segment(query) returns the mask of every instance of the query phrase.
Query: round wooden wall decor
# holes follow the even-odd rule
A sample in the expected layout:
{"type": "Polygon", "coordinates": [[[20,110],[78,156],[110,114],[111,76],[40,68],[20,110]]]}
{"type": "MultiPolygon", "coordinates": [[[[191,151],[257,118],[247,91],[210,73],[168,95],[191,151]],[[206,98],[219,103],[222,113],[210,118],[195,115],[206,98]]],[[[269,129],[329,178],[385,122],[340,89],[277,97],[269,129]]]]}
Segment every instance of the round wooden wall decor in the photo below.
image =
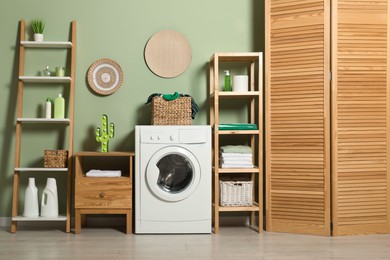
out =
{"type": "Polygon", "coordinates": [[[115,92],[121,85],[123,81],[123,73],[121,68],[119,64],[114,61],[110,59],[100,59],[93,63],[89,68],[87,76],[89,85],[93,91],[101,95],[109,95],[115,92]]]}
{"type": "Polygon", "coordinates": [[[192,55],[191,47],[189,43],[183,35],[175,31],[169,30],[163,30],[153,35],[148,41],[145,48],[144,55],[146,63],[150,70],[157,75],[164,78],[173,78],[183,73],[188,67],[191,61],[192,55]]]}

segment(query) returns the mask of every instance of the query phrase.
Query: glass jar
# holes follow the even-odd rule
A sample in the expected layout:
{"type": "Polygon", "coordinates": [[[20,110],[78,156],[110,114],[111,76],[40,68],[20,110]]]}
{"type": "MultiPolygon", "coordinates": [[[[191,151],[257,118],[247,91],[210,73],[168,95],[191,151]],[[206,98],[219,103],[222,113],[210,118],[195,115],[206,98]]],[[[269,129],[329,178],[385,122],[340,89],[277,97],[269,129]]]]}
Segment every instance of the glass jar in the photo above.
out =
{"type": "Polygon", "coordinates": [[[42,71],[42,75],[46,77],[50,77],[51,76],[51,72],[49,66],[45,66],[47,67],[42,71]]]}

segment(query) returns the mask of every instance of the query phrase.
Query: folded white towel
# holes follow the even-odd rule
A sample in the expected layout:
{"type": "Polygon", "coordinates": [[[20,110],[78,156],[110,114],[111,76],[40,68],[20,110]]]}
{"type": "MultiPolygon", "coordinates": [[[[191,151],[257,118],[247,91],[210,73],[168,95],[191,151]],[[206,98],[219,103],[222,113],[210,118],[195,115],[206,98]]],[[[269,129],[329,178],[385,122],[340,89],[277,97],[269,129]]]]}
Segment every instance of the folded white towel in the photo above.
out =
{"type": "Polygon", "coordinates": [[[230,157],[239,158],[250,158],[250,159],[252,158],[252,154],[250,153],[227,153],[224,152],[220,153],[220,156],[226,158],[230,157]]]}
{"type": "Polygon", "coordinates": [[[227,164],[231,164],[246,165],[252,165],[252,160],[247,161],[241,160],[220,160],[221,163],[227,164]]]}
{"type": "Polygon", "coordinates": [[[122,174],[123,173],[119,170],[97,170],[93,169],[89,171],[86,174],[87,177],[120,177],[122,174]]]}
{"type": "Polygon", "coordinates": [[[226,158],[224,157],[220,157],[220,160],[223,162],[241,162],[245,163],[250,162],[250,163],[252,162],[252,158],[238,158],[230,157],[226,158]]]}
{"type": "Polygon", "coordinates": [[[221,164],[221,168],[251,168],[255,167],[253,165],[241,164],[223,164],[225,163],[221,164]]]}

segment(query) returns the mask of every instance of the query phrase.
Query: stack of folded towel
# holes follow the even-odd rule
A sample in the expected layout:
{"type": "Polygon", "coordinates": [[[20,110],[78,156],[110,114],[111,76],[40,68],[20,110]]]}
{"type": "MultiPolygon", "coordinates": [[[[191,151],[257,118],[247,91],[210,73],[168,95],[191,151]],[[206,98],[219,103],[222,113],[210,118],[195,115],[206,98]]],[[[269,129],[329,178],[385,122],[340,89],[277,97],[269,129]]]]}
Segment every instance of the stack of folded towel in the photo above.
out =
{"type": "Polygon", "coordinates": [[[93,169],[89,171],[86,174],[87,177],[120,177],[122,174],[123,173],[119,170],[97,170],[93,169]]]}
{"type": "Polygon", "coordinates": [[[220,149],[220,167],[223,168],[252,168],[254,167],[252,161],[252,150],[250,146],[238,145],[228,145],[226,146],[221,146],[220,149]]]}

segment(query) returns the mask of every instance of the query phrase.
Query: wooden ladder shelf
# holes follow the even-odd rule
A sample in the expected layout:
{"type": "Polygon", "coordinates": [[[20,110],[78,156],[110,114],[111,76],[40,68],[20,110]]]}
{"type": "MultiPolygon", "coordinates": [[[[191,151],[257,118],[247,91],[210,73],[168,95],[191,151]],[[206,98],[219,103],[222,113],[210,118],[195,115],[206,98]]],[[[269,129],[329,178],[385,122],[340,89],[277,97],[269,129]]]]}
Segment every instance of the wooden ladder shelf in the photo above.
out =
{"type": "MultiPolygon", "coordinates": [[[[26,24],[24,20],[20,20],[19,62],[18,90],[17,99],[16,137],[15,150],[13,194],[12,209],[12,219],[11,232],[15,234],[17,227],[17,222],[22,221],[66,221],[66,232],[70,232],[71,197],[72,177],[73,134],[75,81],[76,32],[76,21],[71,21],[71,40],[63,42],[55,42],[45,41],[41,42],[25,41],[26,29],[26,24]],[[19,213],[19,194],[21,174],[26,173],[34,174],[36,172],[49,172],[54,175],[62,174],[63,172],[67,172],[66,183],[66,212],[61,214],[57,217],[52,218],[42,217],[25,217],[19,213]],[[21,147],[22,131],[23,125],[33,125],[33,124],[43,128],[52,126],[52,124],[60,124],[67,128],[67,133],[68,147],[67,164],[66,168],[51,168],[37,167],[21,166],[21,147]],[[65,119],[43,118],[27,118],[23,117],[23,106],[24,90],[25,84],[36,84],[36,83],[53,85],[60,84],[69,85],[69,89],[64,91],[69,94],[66,104],[68,108],[66,113],[67,115],[65,119]],[[26,49],[68,49],[68,66],[69,76],[65,77],[54,77],[28,76],[24,75],[25,63],[25,53],[26,49]]],[[[61,198],[61,193],[58,197],[61,198]]],[[[59,202],[64,201],[60,199],[59,202]]]]}

